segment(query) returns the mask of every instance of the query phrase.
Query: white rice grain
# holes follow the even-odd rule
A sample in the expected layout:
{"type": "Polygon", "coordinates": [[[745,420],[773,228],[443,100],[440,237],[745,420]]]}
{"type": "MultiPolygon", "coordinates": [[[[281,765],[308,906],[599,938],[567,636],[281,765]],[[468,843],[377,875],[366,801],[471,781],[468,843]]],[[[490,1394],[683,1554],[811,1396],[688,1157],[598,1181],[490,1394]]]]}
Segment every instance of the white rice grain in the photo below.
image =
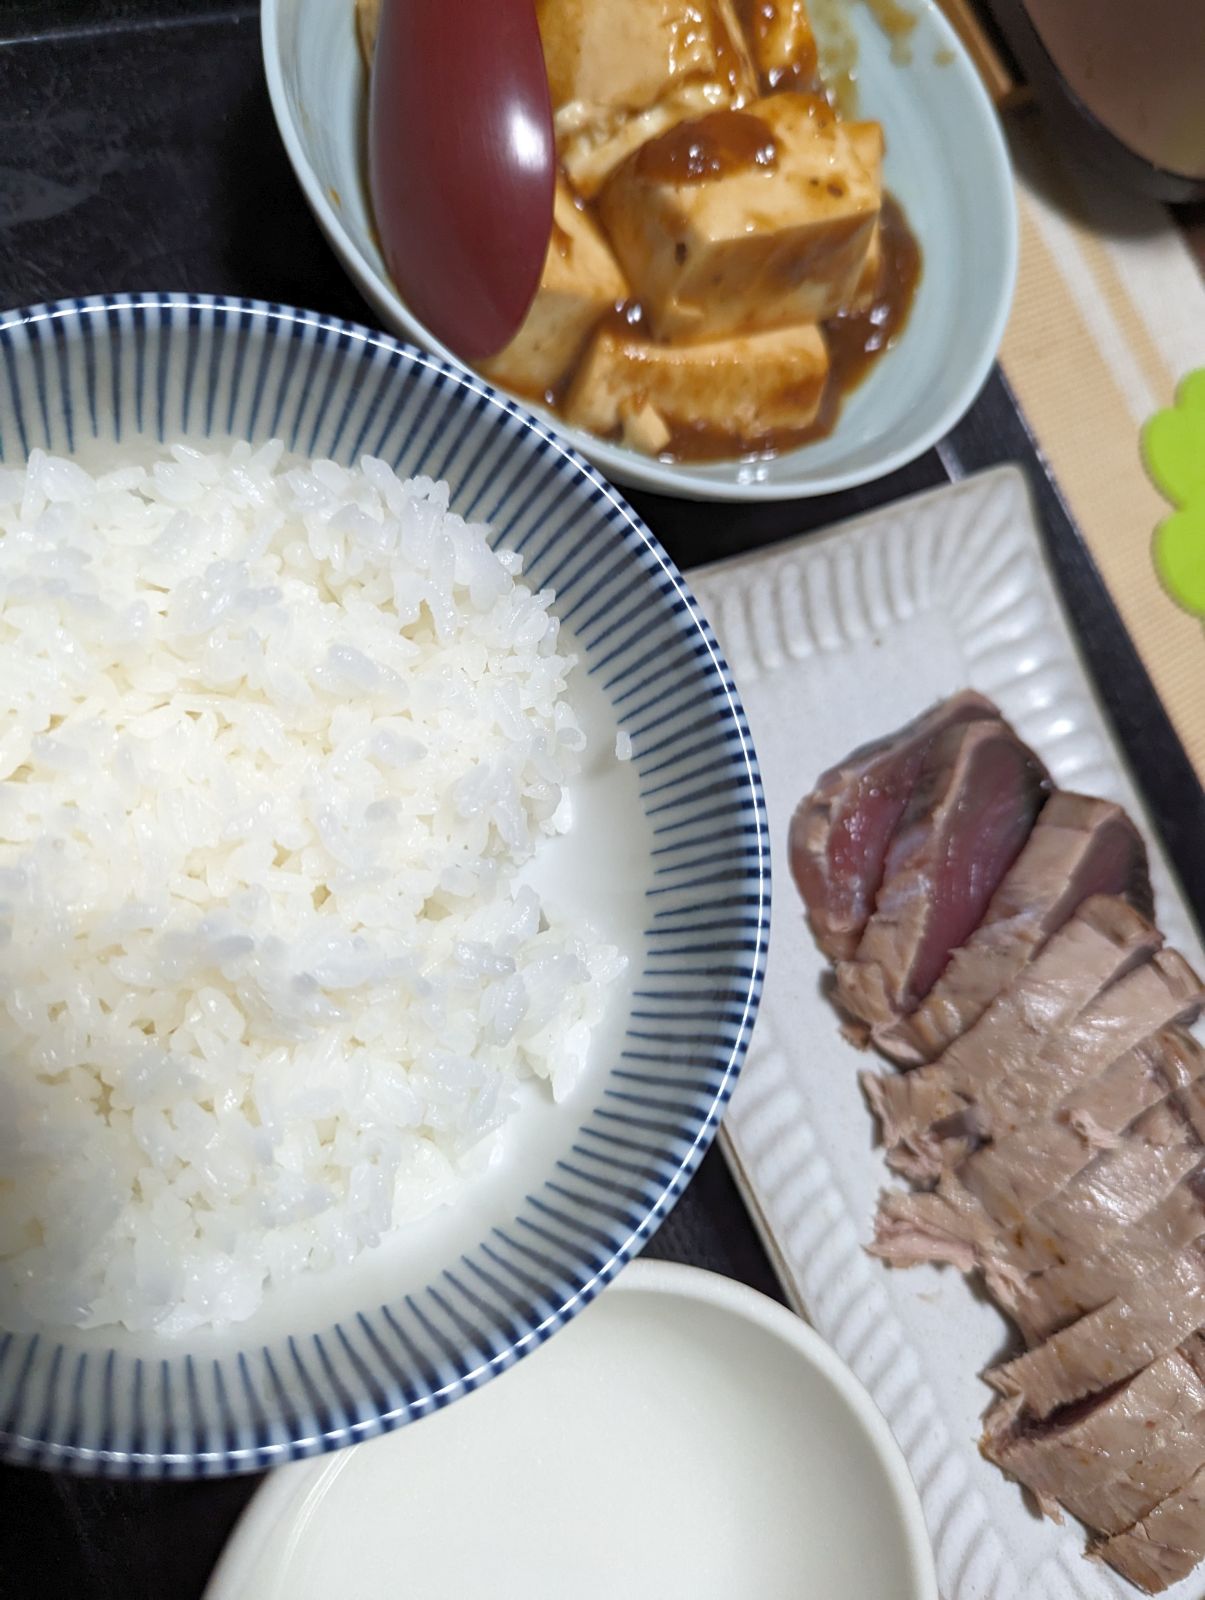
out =
{"type": "Polygon", "coordinates": [[[176,445],[147,468],[120,464],[99,477],[35,451],[24,473],[0,473],[0,1273],[25,1312],[45,1322],[182,1332],[250,1317],[269,1283],[351,1259],[395,1228],[455,1195],[515,1108],[518,1083],[535,1076],[563,1097],[581,1071],[606,988],[623,966],[617,952],[553,918],[518,875],[543,838],[569,825],[567,784],[586,741],[565,691],[573,661],[560,649],[550,599],[521,582],[518,558],[491,552],[486,532],[450,513],[446,485],[398,479],[383,461],[298,463],[277,443],[208,454],[176,445]]]}

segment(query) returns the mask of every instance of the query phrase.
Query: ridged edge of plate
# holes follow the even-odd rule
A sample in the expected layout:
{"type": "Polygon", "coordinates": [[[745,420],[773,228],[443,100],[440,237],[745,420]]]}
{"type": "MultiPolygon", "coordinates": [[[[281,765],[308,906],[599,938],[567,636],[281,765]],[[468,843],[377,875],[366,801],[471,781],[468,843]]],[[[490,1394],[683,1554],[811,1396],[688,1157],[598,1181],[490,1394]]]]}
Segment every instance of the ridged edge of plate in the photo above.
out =
{"type": "MultiPolygon", "coordinates": [[[[749,703],[757,683],[820,654],[835,654],[932,609],[942,610],[958,635],[972,686],[996,699],[1020,733],[1048,761],[1060,783],[1121,801],[1146,833],[1162,928],[1170,940],[1199,962],[1201,942],[1101,715],[1058,602],[1022,475],[1008,466],[931,493],[827,533],[692,574],[749,703]]],[[[776,1027],[773,957],[767,994],[741,1081],[722,1129],[721,1144],[791,1301],[845,1359],[882,1409],[917,1482],[934,1546],[941,1592],[946,1600],[1110,1600],[1135,1592],[1114,1573],[1083,1558],[1083,1533],[1074,1522],[1061,1531],[1057,1551],[1027,1569],[994,1529],[979,1482],[974,1439],[954,1440],[909,1334],[892,1308],[887,1269],[864,1253],[873,1218],[852,1212],[799,1093],[807,1056],[776,1027]]],[[[874,1150],[883,1185],[895,1181],[874,1150]]],[[[800,767],[799,794],[815,774],[800,767]]],[[[763,741],[763,772],[775,760],[763,741]]],[[[874,1130],[865,1112],[867,1146],[874,1130]]]]}

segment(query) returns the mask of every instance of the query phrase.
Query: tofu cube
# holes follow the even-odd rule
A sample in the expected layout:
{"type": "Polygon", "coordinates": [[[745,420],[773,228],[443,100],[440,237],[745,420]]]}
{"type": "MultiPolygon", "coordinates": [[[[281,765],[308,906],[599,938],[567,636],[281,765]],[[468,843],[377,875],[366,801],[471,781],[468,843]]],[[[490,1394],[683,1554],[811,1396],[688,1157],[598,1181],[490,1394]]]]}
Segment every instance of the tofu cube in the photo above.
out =
{"type": "Polygon", "coordinates": [[[807,90],[816,88],[818,80],[818,52],[813,30],[804,0],[752,0],[747,15],[746,34],[756,68],[772,89],[791,87],[807,90]]]}
{"type": "Polygon", "coordinates": [[[517,336],[496,356],[481,365],[486,376],[505,387],[538,399],[555,390],[576,360],[597,322],[628,294],[627,283],[599,229],[577,201],[567,182],[559,177],[555,193],[553,231],[538,293],[517,336]]]}
{"type": "Polygon", "coordinates": [[[575,190],[591,199],[611,170],[633,149],[685,119],[756,97],[756,74],[730,0],[583,0],[537,0],[537,11],[553,106],[558,152],[575,190]]]}
{"type": "Polygon", "coordinates": [[[661,413],[647,400],[630,399],[620,403],[621,435],[623,443],[629,447],[650,455],[658,455],[668,448],[672,442],[672,434],[661,413]]]}
{"type": "Polygon", "coordinates": [[[664,449],[672,438],[701,434],[730,440],[734,453],[757,448],[783,433],[807,429],[817,414],[830,364],[823,336],[815,326],[806,326],[693,345],[671,346],[642,341],[607,326],[598,331],[580,365],[565,400],[563,414],[568,422],[604,436],[622,431],[625,441],[640,447],[645,440],[656,440],[655,449],[664,449]]]}
{"type": "Polygon", "coordinates": [[[700,339],[826,320],[847,305],[856,290],[880,210],[880,185],[859,159],[852,139],[824,100],[811,94],[781,93],[737,111],[724,111],[684,124],[633,154],[614,174],[599,199],[600,217],[617,256],[659,339],[700,339]]]}
{"type": "MultiPolygon", "coordinates": [[[[885,145],[882,127],[876,122],[846,122],[844,126],[859,159],[881,192],[882,163],[885,145]]],[[[876,221],[861,274],[847,310],[856,313],[866,312],[873,303],[878,288],[882,262],[881,223],[876,221]]]]}

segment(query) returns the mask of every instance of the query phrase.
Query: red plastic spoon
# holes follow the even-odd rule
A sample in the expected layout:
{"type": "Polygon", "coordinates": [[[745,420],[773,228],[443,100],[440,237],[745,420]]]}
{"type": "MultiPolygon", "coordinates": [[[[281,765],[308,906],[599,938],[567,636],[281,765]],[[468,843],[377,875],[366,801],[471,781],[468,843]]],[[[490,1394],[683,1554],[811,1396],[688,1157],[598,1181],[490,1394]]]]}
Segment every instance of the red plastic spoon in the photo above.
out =
{"type": "Polygon", "coordinates": [[[517,333],[536,293],[551,234],[555,175],[555,148],[549,90],[533,0],[383,0],[371,84],[369,123],[369,180],[377,228],[388,268],[402,297],[431,332],[463,360],[475,363],[499,351],[517,333]]]}

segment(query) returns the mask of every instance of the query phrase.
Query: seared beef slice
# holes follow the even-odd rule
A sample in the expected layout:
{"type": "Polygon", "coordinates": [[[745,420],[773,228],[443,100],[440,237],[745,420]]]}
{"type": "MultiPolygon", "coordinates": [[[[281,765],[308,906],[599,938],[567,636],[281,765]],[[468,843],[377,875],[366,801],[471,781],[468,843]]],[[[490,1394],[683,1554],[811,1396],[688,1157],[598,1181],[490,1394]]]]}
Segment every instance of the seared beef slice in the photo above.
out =
{"type": "Polygon", "coordinates": [[[893,1059],[908,1065],[933,1060],[977,1019],[1027,962],[1087,899],[1095,895],[1124,896],[1148,919],[1153,910],[1145,847],[1127,815],[1115,804],[1058,790],[1048,798],[1021,853],[992,898],[981,924],[952,955],[947,968],[915,1011],[874,1034],[877,1047],[893,1059]]]}
{"type": "Polygon", "coordinates": [[[952,953],[976,931],[998,886],[1024,846],[1049,789],[1049,779],[1038,760],[1003,722],[975,721],[946,729],[928,746],[910,799],[887,851],[882,883],[854,958],[837,964],[838,995],[843,1008],[870,1028],[873,1037],[916,1008],[943,973],[952,953]]]}
{"type": "Polygon", "coordinates": [[[800,804],[791,822],[789,846],[791,869],[806,907],[813,935],[827,958],[834,961],[854,955],[881,883],[886,852],[910,798],[929,745],[945,730],[976,720],[999,720],[994,706],[979,695],[967,691],[931,709],[899,732],[854,751],[844,762],[822,774],[812,794],[800,804]]]}
{"type": "Polygon", "coordinates": [[[1097,997],[1147,959],[1161,942],[1158,932],[1128,904],[1114,898],[1098,897],[1088,900],[966,1033],[955,1040],[938,1061],[907,1073],[865,1074],[862,1083],[879,1122],[890,1165],[917,1181],[930,1180],[962,1158],[988,1135],[988,1108],[1010,1083],[1032,1077],[1036,1059],[1040,1078],[1049,1060],[1058,1058],[1067,1031],[1096,1004],[1097,997]]]}

